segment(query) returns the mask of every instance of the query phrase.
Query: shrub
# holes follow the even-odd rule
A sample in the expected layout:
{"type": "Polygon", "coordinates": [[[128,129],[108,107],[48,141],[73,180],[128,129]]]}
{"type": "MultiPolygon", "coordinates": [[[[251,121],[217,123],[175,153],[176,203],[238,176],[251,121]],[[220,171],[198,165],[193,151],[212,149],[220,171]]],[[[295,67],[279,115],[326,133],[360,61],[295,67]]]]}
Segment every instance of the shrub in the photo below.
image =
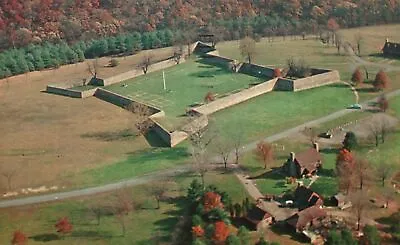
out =
{"type": "Polygon", "coordinates": [[[110,68],[111,67],[115,67],[119,65],[119,61],[116,59],[111,59],[109,63],[110,68]]]}

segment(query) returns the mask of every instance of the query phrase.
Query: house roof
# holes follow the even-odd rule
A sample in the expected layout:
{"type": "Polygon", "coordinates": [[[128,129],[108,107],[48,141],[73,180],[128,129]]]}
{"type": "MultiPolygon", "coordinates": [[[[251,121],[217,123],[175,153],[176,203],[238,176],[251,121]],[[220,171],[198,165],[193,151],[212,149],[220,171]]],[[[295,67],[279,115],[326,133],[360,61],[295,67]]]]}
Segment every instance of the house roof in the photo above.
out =
{"type": "Polygon", "coordinates": [[[311,148],[307,150],[297,154],[296,155],[295,159],[298,164],[299,164],[301,168],[306,169],[311,172],[316,169],[316,167],[315,163],[322,161],[322,157],[320,153],[314,148],[311,148]]]}
{"type": "Polygon", "coordinates": [[[319,218],[323,218],[326,217],[327,213],[321,208],[316,206],[312,206],[299,212],[290,217],[286,220],[287,223],[292,226],[298,230],[303,230],[306,225],[312,221],[319,218]]]}
{"type": "Polygon", "coordinates": [[[342,202],[340,201],[345,201],[347,198],[344,194],[340,193],[339,193],[335,195],[334,194],[334,198],[339,201],[342,202]]]}
{"type": "Polygon", "coordinates": [[[249,210],[246,217],[246,219],[249,221],[254,224],[258,224],[259,223],[265,219],[271,217],[272,217],[272,215],[266,211],[256,206],[249,210]]]}
{"type": "Polygon", "coordinates": [[[319,199],[321,199],[321,196],[320,198],[319,194],[304,186],[298,186],[295,191],[294,193],[294,197],[296,201],[300,207],[306,207],[311,206],[316,204],[319,199]]]}
{"type": "Polygon", "coordinates": [[[384,53],[387,54],[400,56],[400,43],[388,42],[386,42],[382,50],[383,50],[384,53]]]}

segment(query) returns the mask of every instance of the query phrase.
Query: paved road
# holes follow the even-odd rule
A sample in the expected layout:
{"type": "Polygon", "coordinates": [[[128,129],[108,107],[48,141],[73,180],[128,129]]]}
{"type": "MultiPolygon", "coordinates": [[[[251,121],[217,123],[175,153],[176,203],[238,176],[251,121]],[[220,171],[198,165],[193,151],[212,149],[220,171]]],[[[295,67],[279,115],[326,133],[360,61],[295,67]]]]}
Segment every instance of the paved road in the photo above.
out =
{"type": "MultiPolygon", "coordinates": [[[[116,183],[95,187],[65,192],[48,194],[11,200],[0,201],[0,208],[12,207],[33,204],[48,202],[53,201],[96,194],[115,190],[127,186],[136,186],[156,179],[165,176],[170,176],[189,171],[191,168],[190,164],[154,173],[153,174],[121,181],[116,183]]],[[[264,140],[268,142],[273,142],[287,137],[291,135],[302,131],[306,127],[312,127],[338,118],[350,113],[354,112],[354,110],[343,109],[324,117],[305,123],[271,136],[265,138],[264,140]]],[[[242,153],[255,149],[258,141],[245,145],[241,150],[242,153]]],[[[387,98],[389,98],[400,95],[400,89],[386,94],[387,98]]],[[[369,102],[376,101],[377,97],[362,104],[365,107],[369,102]]],[[[218,159],[217,156],[214,160],[218,159]]]]}

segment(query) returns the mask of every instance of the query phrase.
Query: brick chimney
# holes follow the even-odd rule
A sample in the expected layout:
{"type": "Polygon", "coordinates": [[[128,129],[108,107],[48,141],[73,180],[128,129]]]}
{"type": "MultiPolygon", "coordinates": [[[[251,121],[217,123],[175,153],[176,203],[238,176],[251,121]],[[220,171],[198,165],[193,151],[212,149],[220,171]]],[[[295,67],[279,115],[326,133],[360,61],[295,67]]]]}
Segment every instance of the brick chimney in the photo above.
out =
{"type": "Polygon", "coordinates": [[[295,158],[295,153],[294,152],[290,152],[290,158],[291,162],[294,162],[295,158]]]}
{"type": "Polygon", "coordinates": [[[314,150],[315,148],[318,153],[319,151],[319,144],[317,143],[313,143],[314,150]]]}

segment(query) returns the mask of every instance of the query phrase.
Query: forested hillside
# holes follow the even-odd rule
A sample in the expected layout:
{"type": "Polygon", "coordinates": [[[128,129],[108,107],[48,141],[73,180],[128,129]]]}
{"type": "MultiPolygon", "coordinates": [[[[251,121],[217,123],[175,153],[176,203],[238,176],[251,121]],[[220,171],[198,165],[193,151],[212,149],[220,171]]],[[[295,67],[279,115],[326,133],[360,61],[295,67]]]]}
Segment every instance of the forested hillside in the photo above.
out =
{"type": "Polygon", "coordinates": [[[196,40],[200,27],[207,27],[207,31],[213,33],[218,40],[227,40],[238,39],[248,35],[254,37],[297,34],[318,33],[327,29],[334,30],[338,28],[396,22],[400,22],[400,0],[287,0],[191,0],[0,0],[0,52],[0,79],[6,77],[31,71],[39,70],[82,61],[86,58],[91,58],[117,54],[130,54],[140,50],[164,47],[178,44],[184,45],[196,40]]]}
{"type": "Polygon", "coordinates": [[[240,35],[236,30],[253,28],[259,34],[287,30],[290,25],[285,21],[290,21],[292,25],[307,30],[315,29],[320,25],[325,25],[329,17],[335,17],[340,26],[357,26],[400,21],[400,0],[353,0],[349,1],[337,0],[216,0],[73,0],[1,0],[0,5],[0,48],[24,46],[29,43],[37,43],[62,39],[70,43],[79,40],[88,40],[99,37],[114,35],[121,32],[130,32],[134,31],[145,32],[163,29],[186,29],[193,26],[206,25],[212,23],[216,26],[225,26],[224,35],[233,38],[240,35]]]}

